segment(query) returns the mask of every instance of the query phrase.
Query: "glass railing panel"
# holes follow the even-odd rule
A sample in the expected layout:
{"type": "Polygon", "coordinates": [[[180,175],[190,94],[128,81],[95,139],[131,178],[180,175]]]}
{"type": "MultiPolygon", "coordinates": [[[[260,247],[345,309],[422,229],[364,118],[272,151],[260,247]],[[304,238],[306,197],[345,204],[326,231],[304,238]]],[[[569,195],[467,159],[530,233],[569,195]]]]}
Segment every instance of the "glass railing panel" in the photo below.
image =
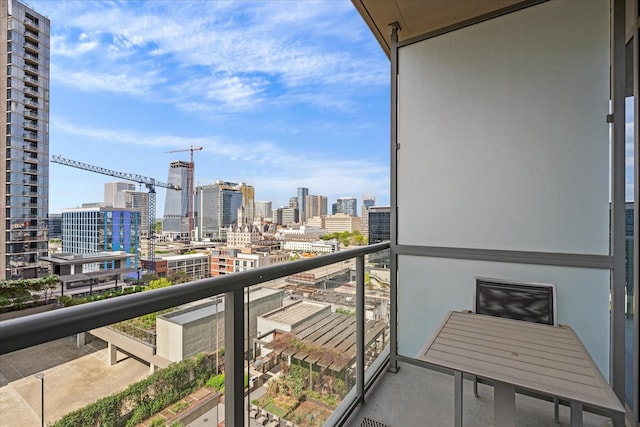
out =
{"type": "MultiPolygon", "coordinates": [[[[48,334],[37,342],[47,342],[0,355],[0,379],[4,388],[1,401],[2,425],[39,425],[43,402],[45,425],[134,425],[141,422],[154,425],[216,424],[224,419],[225,411],[219,400],[224,387],[224,346],[244,334],[244,353],[240,362],[244,368],[243,377],[231,379],[245,388],[244,418],[271,422],[320,425],[342,401],[356,383],[356,262],[353,258],[294,274],[265,274],[269,281],[259,282],[264,273],[249,271],[203,283],[206,297],[190,299],[198,282],[183,284],[180,290],[170,286],[156,292],[129,282],[116,282],[110,277],[87,283],[79,282],[53,292],[60,305],[48,305],[52,312],[23,318],[27,322],[34,318],[35,334],[48,334]],[[232,328],[244,333],[225,338],[225,294],[212,295],[207,291],[218,285],[233,290],[232,279],[238,283],[257,283],[244,289],[244,321],[232,328]],[[92,330],[74,326],[80,333],[58,339],[48,322],[35,322],[36,316],[61,316],[66,310],[72,325],[92,323],[92,330]],[[184,304],[168,308],[158,300],[171,294],[170,303],[181,297],[184,304]],[[71,322],[75,312],[83,320],[71,322]],[[118,321],[103,322],[104,316],[118,321]],[[144,309],[135,301],[144,301],[144,309]],[[153,313],[149,307],[161,307],[153,313]]],[[[365,317],[365,364],[369,365],[388,341],[388,308],[384,306],[385,270],[367,260],[362,271],[369,270],[365,317]]],[[[7,351],[7,339],[26,327],[0,318],[1,343],[7,351]]],[[[151,283],[151,289],[167,284],[166,279],[151,283]]],[[[9,311],[5,303],[1,310],[9,311]]]]}
{"type": "MultiPolygon", "coordinates": [[[[275,286],[284,291],[282,308],[258,317],[254,343],[255,357],[250,361],[248,374],[253,386],[248,396],[248,418],[260,424],[276,421],[285,426],[287,422],[299,425],[322,425],[356,384],[356,263],[355,258],[289,276],[275,286]]],[[[384,315],[380,315],[379,297],[376,284],[369,293],[371,299],[367,305],[366,337],[368,341],[366,361],[370,362],[381,351],[382,335],[388,336],[388,325],[384,315]]]]}
{"type": "MultiPolygon", "coordinates": [[[[148,425],[186,425],[199,414],[193,411],[206,411],[216,407],[221,395],[217,367],[223,366],[223,339],[216,345],[209,327],[217,321],[215,299],[205,299],[188,304],[124,320],[120,322],[20,350],[0,356],[0,374],[3,390],[0,410],[3,426],[41,425],[56,426],[109,425],[133,426],[144,422],[148,425]]],[[[92,300],[119,298],[118,293],[138,291],[134,288],[100,289],[100,285],[95,285],[95,289],[79,286],[68,290],[59,300],[66,305],[93,304],[92,300]]]]}
{"type": "Polygon", "coordinates": [[[373,326],[365,331],[365,370],[369,369],[385,348],[389,345],[390,335],[390,250],[385,250],[366,256],[365,261],[365,271],[364,275],[365,291],[365,317],[368,321],[366,322],[373,326]]]}

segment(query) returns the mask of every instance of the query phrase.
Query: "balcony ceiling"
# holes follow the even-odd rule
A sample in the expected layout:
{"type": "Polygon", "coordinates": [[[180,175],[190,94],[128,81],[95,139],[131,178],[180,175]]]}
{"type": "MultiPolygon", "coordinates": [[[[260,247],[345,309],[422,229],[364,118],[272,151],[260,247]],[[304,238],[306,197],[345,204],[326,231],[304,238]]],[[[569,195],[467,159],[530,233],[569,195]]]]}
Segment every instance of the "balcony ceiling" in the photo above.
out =
{"type": "Polygon", "coordinates": [[[399,42],[424,34],[444,29],[471,19],[485,15],[523,3],[532,3],[531,0],[426,0],[352,0],[352,2],[373,33],[388,56],[390,51],[390,30],[389,25],[395,22],[399,23],[401,30],[398,34],[399,42]]]}

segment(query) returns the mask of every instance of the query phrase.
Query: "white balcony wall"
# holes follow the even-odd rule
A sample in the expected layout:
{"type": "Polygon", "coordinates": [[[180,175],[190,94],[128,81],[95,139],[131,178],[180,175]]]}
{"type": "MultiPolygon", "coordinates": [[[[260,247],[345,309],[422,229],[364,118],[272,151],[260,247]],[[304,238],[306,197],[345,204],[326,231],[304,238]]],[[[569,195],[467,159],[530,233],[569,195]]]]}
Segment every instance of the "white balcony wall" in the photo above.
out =
{"type": "Polygon", "coordinates": [[[560,267],[421,257],[407,255],[399,257],[398,299],[400,308],[398,314],[398,341],[400,345],[400,354],[413,358],[430,336],[449,310],[472,310],[475,283],[474,276],[499,278],[541,283],[555,283],[557,288],[558,323],[571,325],[606,378],[609,371],[609,288],[610,276],[608,270],[601,270],[560,267]]]}
{"type": "MultiPolygon", "coordinates": [[[[400,48],[398,67],[398,160],[397,165],[398,245],[603,255],[609,254],[609,126],[606,119],[609,108],[609,1],[554,0],[400,48]]],[[[608,376],[609,310],[608,296],[610,281],[608,271],[408,257],[401,257],[399,264],[399,353],[412,358],[438,325],[447,309],[471,309],[474,275],[557,284],[559,320],[574,327],[604,374],[608,376]]]]}

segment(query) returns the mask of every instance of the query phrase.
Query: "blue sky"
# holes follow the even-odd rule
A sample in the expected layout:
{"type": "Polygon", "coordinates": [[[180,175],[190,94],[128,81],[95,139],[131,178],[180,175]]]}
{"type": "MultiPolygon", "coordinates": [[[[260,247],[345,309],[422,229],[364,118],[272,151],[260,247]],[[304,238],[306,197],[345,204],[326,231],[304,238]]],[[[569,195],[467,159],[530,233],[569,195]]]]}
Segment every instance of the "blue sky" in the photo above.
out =
{"type": "MultiPolygon", "coordinates": [[[[189,160],[189,152],[170,154],[165,152],[199,145],[205,149],[196,153],[196,185],[210,184],[217,180],[245,182],[256,187],[256,200],[272,200],[274,207],[286,204],[299,186],[308,187],[311,194],[328,195],[330,204],[339,196],[375,195],[379,205],[389,204],[389,61],[349,1],[238,1],[64,1],[40,0],[27,3],[51,21],[50,153],[119,171],[145,175],[166,182],[170,160],[189,160]]],[[[50,212],[57,213],[66,208],[103,200],[103,184],[114,178],[50,163],[50,212]]],[[[162,217],[166,189],[159,189],[157,216],[162,217]]]]}

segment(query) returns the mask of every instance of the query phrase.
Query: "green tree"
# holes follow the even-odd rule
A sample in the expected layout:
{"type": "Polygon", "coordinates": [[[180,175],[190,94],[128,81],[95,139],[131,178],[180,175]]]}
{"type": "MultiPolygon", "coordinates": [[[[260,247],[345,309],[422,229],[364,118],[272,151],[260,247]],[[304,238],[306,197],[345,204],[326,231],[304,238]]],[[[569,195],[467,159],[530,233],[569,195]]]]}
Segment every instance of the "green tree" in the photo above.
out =
{"type": "Polygon", "coordinates": [[[172,284],[172,282],[166,278],[161,278],[159,279],[150,281],[147,290],[150,290],[162,288],[173,285],[172,284]]]}
{"type": "Polygon", "coordinates": [[[174,284],[179,284],[189,282],[190,280],[186,272],[181,270],[173,270],[168,273],[167,278],[168,280],[174,284]]]}

